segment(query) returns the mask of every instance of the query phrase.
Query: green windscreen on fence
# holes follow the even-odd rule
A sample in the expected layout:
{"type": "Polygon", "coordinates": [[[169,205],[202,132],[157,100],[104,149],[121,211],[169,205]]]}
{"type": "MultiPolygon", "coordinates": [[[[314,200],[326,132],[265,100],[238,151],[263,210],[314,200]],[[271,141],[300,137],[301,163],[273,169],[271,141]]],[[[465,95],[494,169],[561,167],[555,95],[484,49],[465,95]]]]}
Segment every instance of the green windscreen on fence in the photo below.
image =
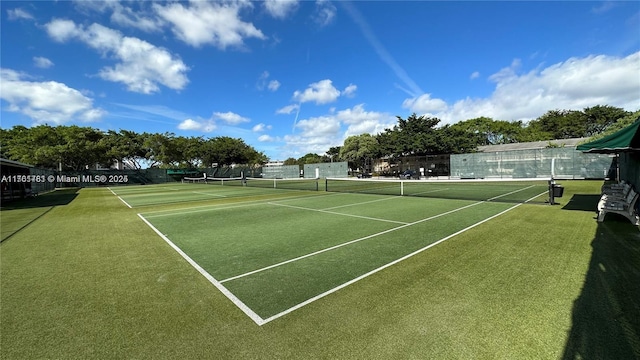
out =
{"type": "Polygon", "coordinates": [[[586,154],[571,148],[544,148],[542,149],[516,150],[485,153],[455,154],[450,156],[451,172],[450,177],[463,178],[550,178],[553,174],[553,178],[579,179],[588,178],[606,178],[612,165],[612,156],[600,154],[586,154]]]}
{"type": "Polygon", "coordinates": [[[283,179],[290,178],[300,178],[300,170],[298,165],[280,165],[278,166],[266,166],[262,168],[262,177],[270,179],[277,178],[283,179]]]}
{"type": "Polygon", "coordinates": [[[304,178],[327,178],[329,177],[336,178],[348,177],[348,162],[333,162],[331,163],[304,164],[304,178]]]}

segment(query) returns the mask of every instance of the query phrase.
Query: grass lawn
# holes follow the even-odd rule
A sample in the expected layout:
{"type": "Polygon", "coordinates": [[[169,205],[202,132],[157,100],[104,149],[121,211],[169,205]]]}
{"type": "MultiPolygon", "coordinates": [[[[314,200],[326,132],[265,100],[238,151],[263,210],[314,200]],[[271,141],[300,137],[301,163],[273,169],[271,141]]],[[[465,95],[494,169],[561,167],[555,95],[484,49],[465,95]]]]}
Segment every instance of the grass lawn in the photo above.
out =
{"type": "MultiPolygon", "coordinates": [[[[262,326],[258,326],[137,217],[136,213],[185,208],[186,203],[158,204],[149,200],[144,208],[129,208],[106,188],[81,189],[70,199],[63,191],[49,195],[53,198],[67,196],[67,200],[3,209],[0,214],[3,241],[0,247],[0,359],[64,358],[85,359],[126,358],[149,359],[178,358],[265,359],[353,358],[362,359],[420,358],[447,359],[631,359],[640,357],[640,284],[640,232],[626,220],[613,218],[598,225],[594,210],[601,181],[561,181],[566,190],[558,205],[523,205],[503,215],[262,326]]],[[[199,200],[199,206],[239,202],[238,198],[199,200]]],[[[260,231],[248,223],[245,231],[260,231]]]]}

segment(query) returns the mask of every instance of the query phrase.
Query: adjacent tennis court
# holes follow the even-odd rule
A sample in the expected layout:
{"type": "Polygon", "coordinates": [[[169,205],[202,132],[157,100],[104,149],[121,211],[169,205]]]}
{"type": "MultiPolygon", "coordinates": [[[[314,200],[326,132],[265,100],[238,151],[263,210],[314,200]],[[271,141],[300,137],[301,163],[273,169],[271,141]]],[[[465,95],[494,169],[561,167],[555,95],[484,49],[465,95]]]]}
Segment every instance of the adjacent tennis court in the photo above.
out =
{"type": "MultiPolygon", "coordinates": [[[[117,188],[111,191],[130,207],[140,207],[139,216],[213,284],[260,326],[431,247],[526,202],[545,200],[546,190],[543,185],[526,182],[495,184],[486,184],[481,197],[478,185],[468,182],[461,184],[430,184],[438,188],[428,190],[425,183],[402,184],[401,192],[421,186],[417,196],[437,192],[446,197],[446,193],[471,193],[468,197],[476,200],[368,194],[374,188],[380,191],[380,182],[356,182],[303,180],[320,182],[325,189],[341,192],[278,190],[278,186],[249,186],[240,182],[216,183],[199,183],[117,188]],[[514,194],[520,194],[521,201],[514,201],[514,194]]],[[[400,184],[387,182],[387,189],[400,184]]]]}

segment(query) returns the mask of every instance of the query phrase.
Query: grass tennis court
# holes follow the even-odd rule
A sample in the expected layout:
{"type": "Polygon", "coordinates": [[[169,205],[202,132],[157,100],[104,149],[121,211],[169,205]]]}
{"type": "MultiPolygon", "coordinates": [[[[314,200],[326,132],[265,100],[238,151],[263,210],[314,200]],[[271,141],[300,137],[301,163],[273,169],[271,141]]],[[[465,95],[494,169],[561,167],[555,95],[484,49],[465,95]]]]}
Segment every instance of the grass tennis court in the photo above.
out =
{"type": "Polygon", "coordinates": [[[362,181],[301,179],[292,180],[262,179],[204,179],[198,182],[165,186],[144,186],[110,189],[129,207],[141,207],[166,203],[188,203],[197,200],[236,200],[234,204],[173,210],[142,211],[138,215],[257,324],[261,325],[331,293],[485,221],[514,207],[513,202],[543,202],[548,194],[545,181],[485,182],[362,181]],[[319,188],[320,181],[325,189],[336,192],[305,192],[277,189],[279,183],[285,183],[287,188],[319,188]],[[423,195],[472,199],[477,200],[423,199],[414,197],[423,195]],[[264,200],[259,197],[273,195],[280,192],[283,197],[264,200]],[[405,195],[411,196],[387,196],[378,194],[405,195]]]}
{"type": "MultiPolygon", "coordinates": [[[[634,336],[626,330],[637,328],[635,279],[627,269],[639,260],[636,229],[622,222],[595,223],[592,210],[601,182],[563,182],[567,190],[557,206],[542,205],[547,193],[524,203],[511,199],[482,200],[380,195],[357,192],[304,191],[248,186],[223,186],[208,184],[172,184],[72,190],[62,201],[46,201],[33,208],[34,217],[0,244],[2,358],[263,358],[479,358],[588,358],[588,353],[606,353],[612,358],[634,357],[634,336]]],[[[2,226],[12,219],[18,208],[2,210],[2,226]]],[[[503,187],[504,199],[514,194],[514,188],[503,187]]]]}

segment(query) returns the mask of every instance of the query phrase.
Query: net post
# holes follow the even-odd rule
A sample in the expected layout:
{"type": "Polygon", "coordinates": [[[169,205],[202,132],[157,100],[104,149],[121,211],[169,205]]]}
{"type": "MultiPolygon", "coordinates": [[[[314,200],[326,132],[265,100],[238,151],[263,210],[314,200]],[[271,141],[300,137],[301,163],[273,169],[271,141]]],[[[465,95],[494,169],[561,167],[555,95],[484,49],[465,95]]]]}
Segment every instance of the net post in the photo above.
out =
{"type": "Polygon", "coordinates": [[[404,196],[404,181],[401,181],[400,184],[400,195],[403,196],[404,196]]]}

